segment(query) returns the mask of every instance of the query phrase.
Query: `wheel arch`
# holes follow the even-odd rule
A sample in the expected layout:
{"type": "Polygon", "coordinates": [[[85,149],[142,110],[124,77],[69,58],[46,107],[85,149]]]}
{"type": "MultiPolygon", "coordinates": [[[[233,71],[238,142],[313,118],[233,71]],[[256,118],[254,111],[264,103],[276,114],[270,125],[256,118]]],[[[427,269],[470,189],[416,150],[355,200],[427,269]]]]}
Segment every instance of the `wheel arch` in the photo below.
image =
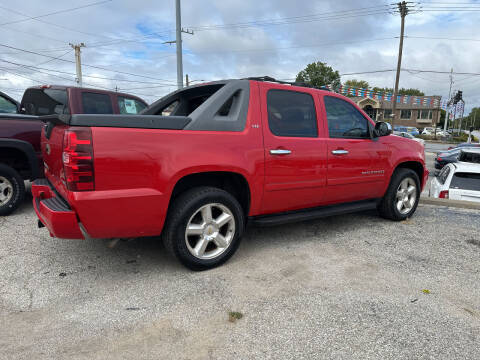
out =
{"type": "Polygon", "coordinates": [[[39,177],[39,166],[37,157],[33,147],[30,143],[24,141],[13,139],[0,139],[0,163],[4,163],[10,166],[16,170],[28,174],[23,177],[29,180],[33,180],[39,177]],[[24,164],[28,165],[27,169],[24,168],[24,164]]]}
{"type": "Polygon", "coordinates": [[[417,175],[419,179],[421,186],[421,188],[423,188],[425,184],[423,184],[425,166],[420,162],[418,161],[403,161],[398,164],[395,168],[393,174],[392,172],[392,177],[393,175],[397,169],[401,168],[410,169],[414,171],[417,175]]]}
{"type": "Polygon", "coordinates": [[[251,204],[251,192],[249,184],[245,176],[237,172],[229,171],[206,171],[204,172],[190,173],[178,179],[172,190],[169,203],[169,208],[175,199],[181,194],[190,189],[195,187],[208,186],[219,188],[228,192],[238,200],[244,212],[245,216],[248,216],[251,204]]]}

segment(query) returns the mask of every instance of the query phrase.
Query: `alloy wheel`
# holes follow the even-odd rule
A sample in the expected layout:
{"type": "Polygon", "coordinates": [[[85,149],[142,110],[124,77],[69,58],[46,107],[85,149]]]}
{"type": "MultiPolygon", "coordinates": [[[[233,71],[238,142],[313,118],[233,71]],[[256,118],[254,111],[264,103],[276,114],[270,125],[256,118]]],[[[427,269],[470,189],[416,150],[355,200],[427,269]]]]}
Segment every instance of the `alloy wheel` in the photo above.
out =
{"type": "Polygon", "coordinates": [[[231,211],[224,205],[217,203],[212,203],[203,206],[196,211],[189,219],[185,232],[185,239],[186,245],[190,253],[198,259],[207,260],[217,257],[227,250],[230,245],[235,234],[235,220],[231,211]]]}
{"type": "Polygon", "coordinates": [[[395,202],[397,210],[403,215],[409,213],[413,208],[416,202],[417,196],[417,189],[415,181],[412,178],[408,177],[401,181],[396,193],[396,200],[395,202]]]}
{"type": "Polygon", "coordinates": [[[0,176],[0,206],[2,206],[9,202],[13,196],[13,186],[11,182],[6,178],[2,176],[0,176]]]}

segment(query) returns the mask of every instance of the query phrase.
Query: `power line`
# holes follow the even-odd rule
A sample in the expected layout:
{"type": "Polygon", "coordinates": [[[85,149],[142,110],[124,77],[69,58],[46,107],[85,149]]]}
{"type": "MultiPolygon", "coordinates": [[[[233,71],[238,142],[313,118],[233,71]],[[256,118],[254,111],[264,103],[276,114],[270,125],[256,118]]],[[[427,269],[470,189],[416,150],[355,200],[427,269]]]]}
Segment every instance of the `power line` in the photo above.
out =
{"type": "Polygon", "coordinates": [[[1,23],[0,26],[1,26],[18,23],[31,20],[37,20],[40,18],[58,14],[62,13],[69,12],[84,8],[95,6],[109,2],[113,1],[111,0],[105,0],[97,2],[88,4],[82,6],[78,6],[78,7],[61,10],[56,11],[51,13],[44,14],[32,17],[22,13],[14,11],[10,9],[3,7],[0,6],[1,9],[9,11],[14,12],[25,17],[27,17],[27,19],[17,20],[4,23],[1,23]]]}
{"type": "Polygon", "coordinates": [[[312,14],[302,16],[288,17],[273,19],[258,20],[246,22],[233,23],[196,26],[190,26],[188,27],[198,31],[231,28],[238,28],[254,26],[280,25],[284,24],[302,22],[318,21],[327,18],[350,16],[354,14],[365,14],[378,11],[387,12],[391,9],[391,5],[384,5],[382,6],[376,6],[346,10],[312,14]],[[347,14],[352,12],[353,14],[347,14]]]}
{"type": "MultiPolygon", "coordinates": [[[[148,76],[131,73],[122,71],[114,70],[107,68],[99,66],[86,64],[83,64],[83,66],[97,69],[110,72],[134,76],[156,80],[169,82],[170,80],[161,79],[148,76]]],[[[46,57],[52,59],[56,58],[55,57],[39,53],[23,49],[18,48],[11,46],[3,44],[0,44],[1,47],[10,48],[8,49],[18,50],[23,52],[41,56],[46,57]]],[[[56,59],[62,62],[75,63],[75,61],[68,60],[64,59],[56,59]]]]}
{"type": "Polygon", "coordinates": [[[53,58],[43,62],[36,64],[37,66],[46,64],[47,63],[57,60],[68,54],[73,50],[71,49],[61,55],[57,57],[53,58]]]}
{"type": "Polygon", "coordinates": [[[459,41],[473,41],[477,42],[480,41],[480,39],[464,38],[455,38],[437,37],[433,37],[419,36],[415,36],[405,35],[405,38],[424,39],[444,40],[459,41]]]}
{"type": "MultiPolygon", "coordinates": [[[[0,59],[1,62],[3,62],[22,67],[30,69],[33,69],[37,71],[42,70],[56,73],[65,74],[73,76],[75,76],[75,74],[70,72],[63,71],[46,68],[30,65],[10,61],[2,59],[0,59]]],[[[139,80],[135,80],[121,79],[105,77],[92,75],[87,75],[83,74],[82,76],[84,77],[96,79],[106,80],[110,80],[118,82],[138,83],[151,84],[158,84],[158,82],[145,81],[139,80]]]]}
{"type": "Polygon", "coordinates": [[[480,74],[480,73],[464,72],[456,72],[446,71],[428,70],[409,69],[406,69],[402,68],[402,70],[415,72],[422,73],[430,73],[447,74],[466,75],[479,76],[480,74]]]}
{"type": "Polygon", "coordinates": [[[340,74],[340,76],[358,75],[363,74],[379,73],[388,72],[397,71],[394,69],[385,69],[387,70],[382,70],[368,71],[362,72],[348,73],[340,74]]]}

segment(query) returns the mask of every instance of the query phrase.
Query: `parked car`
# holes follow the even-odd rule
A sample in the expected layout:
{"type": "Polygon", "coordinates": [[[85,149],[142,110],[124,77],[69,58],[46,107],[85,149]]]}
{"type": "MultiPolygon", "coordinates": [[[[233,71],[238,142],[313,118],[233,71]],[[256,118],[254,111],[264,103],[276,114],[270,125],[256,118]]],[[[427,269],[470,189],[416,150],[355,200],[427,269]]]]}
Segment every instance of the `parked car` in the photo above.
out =
{"type": "Polygon", "coordinates": [[[40,146],[40,135],[43,124],[37,115],[98,113],[105,114],[136,114],[148,106],[141,98],[127,94],[84,88],[60,86],[39,86],[26,89],[20,104],[4,94],[0,94],[0,104],[5,113],[0,113],[0,215],[6,215],[14,211],[23,200],[25,191],[24,180],[33,180],[43,175],[43,163],[40,146]]]}
{"type": "Polygon", "coordinates": [[[451,146],[447,149],[449,150],[461,148],[468,147],[476,148],[480,147],[480,143],[472,143],[464,142],[466,143],[461,143],[454,146],[451,146]]]}
{"type": "Polygon", "coordinates": [[[437,198],[447,198],[455,200],[460,200],[480,202],[480,164],[476,164],[463,162],[458,162],[456,163],[451,163],[446,165],[434,179],[432,179],[429,191],[429,196],[437,198]]]}
{"type": "Polygon", "coordinates": [[[460,153],[461,149],[457,148],[458,149],[453,149],[442,152],[437,153],[434,164],[435,164],[435,169],[441,170],[445,165],[449,163],[453,163],[458,161],[458,157],[460,153]]]}
{"type": "Polygon", "coordinates": [[[424,135],[433,135],[434,133],[434,128],[430,127],[425,127],[422,132],[421,134],[424,135]]]}
{"type": "Polygon", "coordinates": [[[418,129],[415,127],[407,127],[407,131],[406,132],[414,136],[416,136],[420,134],[418,129]]]}
{"type": "Polygon", "coordinates": [[[393,130],[397,132],[409,132],[406,130],[408,130],[406,126],[394,126],[394,129],[393,130]]]}
{"type": "Polygon", "coordinates": [[[471,148],[465,147],[467,148],[461,148],[461,151],[458,158],[458,161],[463,162],[473,163],[480,164],[480,148],[471,148]]]}
{"type": "Polygon", "coordinates": [[[391,135],[391,127],[385,122],[374,123],[351,99],[328,91],[273,82],[271,78],[217,81],[181,89],[159,100],[138,116],[94,115],[58,115],[46,117],[47,127],[41,132],[46,179],[37,180],[32,184],[33,203],[41,225],[47,227],[52,236],[60,238],[123,238],[162,235],[166,248],[186,266],[195,270],[207,269],[222,264],[235,252],[247,223],[266,226],[373,208],[377,208],[382,217],[399,221],[412,216],[417,206],[421,190],[429,176],[424,159],[424,149],[419,143],[391,135]],[[167,109],[170,116],[161,116],[167,109]]]}
{"type": "Polygon", "coordinates": [[[395,135],[410,139],[418,142],[424,146],[425,145],[425,141],[423,139],[414,137],[412,134],[405,132],[398,132],[394,131],[394,135],[395,135]]]}

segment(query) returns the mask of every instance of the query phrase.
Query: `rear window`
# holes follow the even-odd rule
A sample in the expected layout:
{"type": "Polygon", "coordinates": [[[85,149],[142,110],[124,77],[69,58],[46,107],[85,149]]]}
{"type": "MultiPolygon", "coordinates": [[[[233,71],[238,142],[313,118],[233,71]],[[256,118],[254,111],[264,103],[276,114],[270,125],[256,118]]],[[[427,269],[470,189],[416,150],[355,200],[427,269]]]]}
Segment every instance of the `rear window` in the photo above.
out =
{"type": "Polygon", "coordinates": [[[440,172],[437,177],[438,180],[442,185],[446,183],[445,182],[450,172],[450,168],[449,166],[445,166],[440,172]]]}
{"type": "Polygon", "coordinates": [[[118,103],[120,114],[137,114],[139,113],[147,107],[145,104],[135,99],[125,97],[121,96],[118,96],[118,103]]]}
{"type": "Polygon", "coordinates": [[[97,93],[87,92],[82,92],[82,100],[83,112],[86,114],[113,114],[113,111],[111,99],[109,95],[97,93]]]}
{"type": "Polygon", "coordinates": [[[166,116],[188,116],[221,88],[225,85],[223,84],[211,84],[192,88],[173,93],[172,95],[162,99],[152,105],[149,110],[144,114],[152,114],[166,116]]]}
{"type": "Polygon", "coordinates": [[[459,158],[459,161],[465,162],[476,163],[480,163],[480,153],[466,152],[461,151],[459,158]]]}
{"type": "Polygon", "coordinates": [[[17,105],[13,102],[7,99],[0,95],[0,113],[16,113],[17,111],[17,105]]]}
{"type": "Polygon", "coordinates": [[[462,173],[458,172],[460,173],[455,173],[452,179],[450,186],[451,189],[460,189],[467,190],[480,191],[480,173],[462,173]]]}
{"type": "Polygon", "coordinates": [[[25,94],[23,100],[22,107],[27,115],[36,115],[67,114],[69,113],[67,91],[60,89],[28,89],[25,94]]]}

